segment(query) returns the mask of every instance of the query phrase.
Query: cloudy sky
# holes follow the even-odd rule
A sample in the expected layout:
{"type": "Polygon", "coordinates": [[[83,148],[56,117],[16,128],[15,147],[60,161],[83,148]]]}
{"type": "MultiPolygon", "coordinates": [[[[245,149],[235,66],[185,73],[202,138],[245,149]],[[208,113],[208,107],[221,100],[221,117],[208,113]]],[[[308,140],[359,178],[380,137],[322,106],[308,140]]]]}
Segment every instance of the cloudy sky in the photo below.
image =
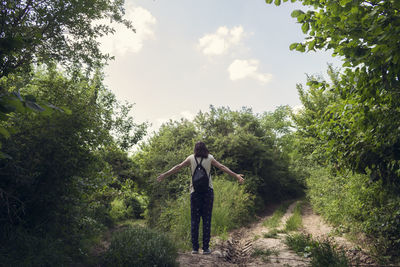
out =
{"type": "Polygon", "coordinates": [[[148,121],[153,125],[151,129],[155,130],[164,122],[170,119],[191,118],[201,110],[207,111],[210,105],[227,107],[236,110],[244,106],[252,108],[255,113],[274,110],[279,105],[289,105],[293,107],[300,105],[296,88],[297,83],[305,83],[306,74],[325,74],[328,62],[339,67],[339,59],[332,58],[329,52],[303,53],[288,50],[290,44],[304,39],[300,26],[290,15],[294,9],[304,8],[297,4],[285,3],[279,7],[266,4],[263,0],[126,0],[126,17],[133,22],[136,33],[127,30],[120,26],[116,26],[116,33],[101,40],[103,51],[113,54],[116,58],[105,69],[106,78],[105,83],[117,96],[119,100],[135,103],[133,114],[137,122],[148,121]]]}

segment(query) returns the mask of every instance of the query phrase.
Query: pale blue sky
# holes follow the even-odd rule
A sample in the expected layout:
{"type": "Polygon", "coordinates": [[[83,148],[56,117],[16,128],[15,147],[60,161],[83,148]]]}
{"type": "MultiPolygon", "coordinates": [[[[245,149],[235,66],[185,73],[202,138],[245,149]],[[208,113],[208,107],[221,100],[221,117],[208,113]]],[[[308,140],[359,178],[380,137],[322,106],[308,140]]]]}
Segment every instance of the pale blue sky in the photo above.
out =
{"type": "Polygon", "coordinates": [[[115,35],[102,40],[105,50],[115,55],[115,60],[106,67],[106,84],[120,99],[135,103],[133,115],[138,122],[148,121],[153,124],[152,129],[156,129],[165,121],[182,117],[190,118],[199,112],[208,110],[209,106],[228,106],[235,111],[243,106],[251,107],[257,113],[274,110],[277,106],[289,104],[293,107],[300,105],[295,84],[305,82],[306,74],[325,74],[329,62],[339,67],[340,62],[325,52],[302,53],[289,50],[289,45],[304,38],[300,26],[290,15],[292,10],[302,8],[299,4],[285,3],[278,7],[266,4],[263,0],[145,0],[126,0],[127,18],[131,18],[137,31],[136,35],[118,27],[115,35]]]}

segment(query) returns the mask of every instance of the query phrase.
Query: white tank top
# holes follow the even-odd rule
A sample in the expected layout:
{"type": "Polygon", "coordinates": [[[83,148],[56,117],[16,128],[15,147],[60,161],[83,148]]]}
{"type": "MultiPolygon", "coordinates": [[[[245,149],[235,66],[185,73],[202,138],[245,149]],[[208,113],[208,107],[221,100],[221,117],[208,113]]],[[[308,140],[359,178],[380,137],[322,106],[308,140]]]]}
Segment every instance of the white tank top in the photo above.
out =
{"type": "MultiPolygon", "coordinates": [[[[205,169],[207,173],[209,176],[209,187],[212,188],[213,188],[212,184],[211,173],[211,164],[213,157],[210,153],[208,156],[208,158],[203,158],[201,164],[205,169]]],[[[192,176],[195,169],[197,165],[196,160],[195,162],[194,154],[191,155],[187,157],[190,161],[191,165],[190,164],[191,169],[190,186],[190,193],[194,192],[194,189],[192,183],[192,176]]],[[[198,163],[200,164],[200,162],[202,158],[200,157],[196,157],[198,163]]]]}

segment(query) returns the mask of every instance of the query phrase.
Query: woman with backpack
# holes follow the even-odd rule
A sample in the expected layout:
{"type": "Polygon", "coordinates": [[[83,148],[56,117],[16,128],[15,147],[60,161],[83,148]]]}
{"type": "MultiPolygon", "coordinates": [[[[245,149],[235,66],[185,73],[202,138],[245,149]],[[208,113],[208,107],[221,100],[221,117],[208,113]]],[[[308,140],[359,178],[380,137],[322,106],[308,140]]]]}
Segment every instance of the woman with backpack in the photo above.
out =
{"type": "Polygon", "coordinates": [[[214,158],[209,152],[206,146],[203,142],[196,142],[193,155],[188,156],[185,160],[168,171],[158,176],[157,181],[160,182],[165,178],[176,173],[185,166],[190,166],[192,177],[190,184],[191,214],[191,228],[192,250],[192,254],[198,254],[199,246],[198,237],[200,218],[203,220],[203,254],[210,254],[209,244],[210,240],[212,207],[214,196],[211,175],[211,165],[216,167],[237,179],[240,184],[244,182],[243,174],[237,174],[216,160],[214,158]]]}

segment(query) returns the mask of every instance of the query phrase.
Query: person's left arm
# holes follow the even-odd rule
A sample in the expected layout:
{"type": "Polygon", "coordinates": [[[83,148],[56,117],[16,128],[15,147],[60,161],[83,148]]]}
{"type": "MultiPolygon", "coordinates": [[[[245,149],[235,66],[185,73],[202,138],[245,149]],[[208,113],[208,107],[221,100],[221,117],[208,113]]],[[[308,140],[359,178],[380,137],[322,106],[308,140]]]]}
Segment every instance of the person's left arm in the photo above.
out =
{"type": "Polygon", "coordinates": [[[176,173],[181,169],[186,166],[190,165],[190,160],[188,157],[187,159],[180,163],[181,164],[176,165],[168,171],[159,175],[157,178],[157,181],[160,182],[167,177],[176,173]]]}

